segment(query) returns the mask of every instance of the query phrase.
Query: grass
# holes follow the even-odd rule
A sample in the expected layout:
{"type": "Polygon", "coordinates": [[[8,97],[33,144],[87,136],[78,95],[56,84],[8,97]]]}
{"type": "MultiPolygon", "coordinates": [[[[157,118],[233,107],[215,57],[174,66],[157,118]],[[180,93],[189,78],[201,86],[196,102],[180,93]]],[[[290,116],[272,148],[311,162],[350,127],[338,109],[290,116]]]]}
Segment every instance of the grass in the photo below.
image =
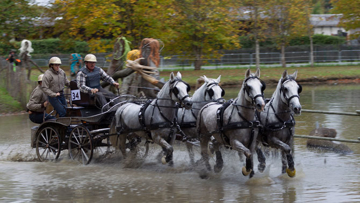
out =
{"type": "Polygon", "coordinates": [[[6,88],[0,88],[0,113],[5,113],[18,112],[24,110],[21,106],[19,102],[15,100],[10,96],[6,90],[6,88]]]}

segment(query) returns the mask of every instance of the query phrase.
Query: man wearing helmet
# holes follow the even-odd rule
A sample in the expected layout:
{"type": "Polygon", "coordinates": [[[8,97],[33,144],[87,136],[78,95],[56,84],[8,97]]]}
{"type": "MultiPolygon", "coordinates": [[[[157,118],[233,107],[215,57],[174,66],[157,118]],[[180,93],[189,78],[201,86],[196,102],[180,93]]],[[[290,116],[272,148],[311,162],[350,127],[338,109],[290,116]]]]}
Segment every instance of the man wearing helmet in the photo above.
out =
{"type": "Polygon", "coordinates": [[[64,117],[66,114],[66,110],[67,104],[64,95],[63,90],[65,86],[69,86],[69,81],[66,76],[65,72],[60,68],[61,62],[60,58],[56,57],[52,57],[49,61],[49,69],[44,73],[42,85],[42,89],[48,97],[48,99],[51,104],[59,115],[59,117],[64,117]]]}
{"type": "Polygon", "coordinates": [[[28,110],[27,110],[29,114],[29,118],[32,122],[40,124],[45,120],[53,119],[56,118],[52,116],[45,113],[46,108],[48,104],[47,97],[42,90],[41,86],[42,84],[43,74],[42,74],[38,76],[38,85],[32,92],[30,96],[30,99],[26,106],[28,110]]]}
{"type": "Polygon", "coordinates": [[[101,108],[102,107],[107,103],[107,99],[110,99],[115,97],[115,95],[108,91],[102,88],[100,84],[100,79],[113,85],[117,88],[119,87],[119,84],[105,72],[102,68],[95,66],[96,61],[96,56],[92,54],[87,54],[84,59],[85,67],[84,67],[78,72],[76,80],[77,81],[77,85],[81,92],[90,94],[91,97],[95,97],[99,104],[101,108]]]}

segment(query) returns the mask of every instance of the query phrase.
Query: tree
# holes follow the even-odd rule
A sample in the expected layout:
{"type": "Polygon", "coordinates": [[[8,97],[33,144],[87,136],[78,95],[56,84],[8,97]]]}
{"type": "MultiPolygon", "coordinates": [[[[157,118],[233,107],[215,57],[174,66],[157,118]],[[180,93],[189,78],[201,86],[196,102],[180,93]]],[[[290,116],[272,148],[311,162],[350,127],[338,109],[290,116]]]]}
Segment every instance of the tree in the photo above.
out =
{"type": "Polygon", "coordinates": [[[62,17],[62,19],[57,21],[56,27],[61,33],[61,37],[67,39],[72,38],[85,40],[89,42],[90,50],[92,52],[104,52],[104,49],[111,48],[114,44],[108,44],[104,48],[104,44],[100,40],[105,38],[113,39],[121,35],[132,41],[134,46],[140,44],[141,40],[146,37],[158,37],[162,29],[161,17],[163,12],[167,12],[161,8],[168,4],[168,0],[161,0],[157,1],[153,0],[141,0],[137,1],[129,0],[111,0],[107,1],[97,0],[56,0],[54,4],[53,10],[57,12],[55,17],[62,17]]]}
{"type": "Polygon", "coordinates": [[[0,28],[2,37],[0,40],[3,43],[8,43],[10,39],[22,39],[34,32],[34,26],[33,21],[37,14],[37,6],[29,4],[28,0],[2,0],[0,3],[0,28]]]}
{"type": "MultiPolygon", "coordinates": [[[[356,0],[332,0],[332,1],[334,8],[333,13],[339,13],[343,14],[339,25],[343,27],[346,30],[356,29],[360,28],[360,1],[356,0]]],[[[355,38],[360,36],[360,31],[357,31],[353,33],[352,38],[355,38]]]]}
{"type": "Polygon", "coordinates": [[[264,15],[264,10],[266,7],[267,0],[260,0],[256,1],[250,0],[244,0],[241,5],[239,5],[238,10],[239,16],[241,16],[242,20],[241,27],[240,29],[249,31],[245,33],[251,35],[255,43],[255,50],[256,68],[260,68],[260,49],[259,42],[265,40],[266,38],[266,31],[268,27],[267,20],[267,16],[264,15]]]}
{"type": "Polygon", "coordinates": [[[228,49],[233,49],[241,47],[238,41],[238,21],[235,10],[231,8],[236,6],[230,0],[214,0],[210,1],[204,0],[173,0],[171,5],[167,8],[168,14],[166,17],[164,15],[165,22],[164,31],[161,39],[164,39],[168,52],[172,54],[179,54],[194,60],[195,70],[200,70],[204,60],[208,57],[218,57],[222,54],[217,50],[228,49]]]}
{"type": "Polygon", "coordinates": [[[269,7],[267,13],[270,17],[270,22],[272,29],[272,34],[279,48],[281,48],[281,61],[282,67],[286,67],[285,52],[285,48],[288,44],[291,38],[303,35],[305,35],[307,30],[307,22],[308,18],[306,16],[308,12],[307,11],[309,8],[306,1],[300,0],[269,0],[269,7]]]}

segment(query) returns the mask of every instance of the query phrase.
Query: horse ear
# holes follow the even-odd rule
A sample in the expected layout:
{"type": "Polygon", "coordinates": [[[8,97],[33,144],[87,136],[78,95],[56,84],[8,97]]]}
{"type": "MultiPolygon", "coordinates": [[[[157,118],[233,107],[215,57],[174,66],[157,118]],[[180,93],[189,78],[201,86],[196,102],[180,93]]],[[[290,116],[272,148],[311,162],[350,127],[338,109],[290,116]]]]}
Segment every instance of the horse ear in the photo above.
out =
{"type": "Polygon", "coordinates": [[[288,74],[287,71],[288,70],[285,70],[282,75],[282,78],[286,78],[288,74]]]}
{"type": "Polygon", "coordinates": [[[220,83],[221,75],[218,75],[220,76],[216,79],[217,83],[220,83]]]}
{"type": "Polygon", "coordinates": [[[205,83],[209,83],[209,80],[205,75],[203,76],[204,80],[205,83]]]}
{"type": "Polygon", "coordinates": [[[250,68],[248,69],[247,70],[245,74],[245,78],[248,78],[250,76],[251,72],[250,73],[250,68]]]}
{"type": "Polygon", "coordinates": [[[256,77],[260,78],[260,69],[258,67],[255,74],[256,77]]]}
{"type": "Polygon", "coordinates": [[[170,80],[174,80],[175,77],[173,72],[171,72],[170,76],[170,80]]]}
{"type": "Polygon", "coordinates": [[[177,72],[177,78],[180,79],[182,78],[182,76],[180,72],[177,72]]]}
{"type": "Polygon", "coordinates": [[[298,70],[297,70],[291,75],[295,80],[297,77],[298,70]]]}

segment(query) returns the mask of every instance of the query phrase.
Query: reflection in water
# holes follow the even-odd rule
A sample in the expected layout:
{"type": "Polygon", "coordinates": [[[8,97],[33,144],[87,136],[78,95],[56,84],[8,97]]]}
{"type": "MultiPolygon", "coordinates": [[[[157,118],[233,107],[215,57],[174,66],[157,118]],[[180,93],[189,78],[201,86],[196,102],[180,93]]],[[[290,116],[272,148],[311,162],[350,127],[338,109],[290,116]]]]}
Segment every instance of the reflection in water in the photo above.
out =
{"type": "MultiPolygon", "coordinates": [[[[0,117],[0,202],[36,202],[45,201],[98,202],[102,201],[171,202],[275,202],[341,202],[360,201],[360,148],[358,144],[347,144],[355,153],[345,156],[327,152],[306,149],[306,139],[295,139],[295,159],[297,174],[295,178],[290,178],[286,175],[278,174],[281,169],[281,161],[277,158],[267,160],[267,167],[264,173],[259,173],[255,167],[255,176],[250,180],[241,174],[241,167],[245,164],[240,162],[236,152],[223,148],[224,168],[220,174],[212,174],[209,179],[205,180],[200,179],[197,172],[190,167],[187,153],[183,143],[175,143],[174,148],[174,156],[175,164],[173,168],[161,164],[155,159],[160,149],[153,145],[148,158],[144,161],[134,165],[124,164],[120,155],[114,154],[103,160],[97,160],[86,166],[80,165],[67,159],[67,151],[62,151],[61,160],[57,163],[42,163],[34,161],[36,157],[35,150],[30,148],[30,128],[34,125],[28,120],[27,115],[0,117]]],[[[355,86],[334,86],[328,87],[318,86],[312,87],[304,85],[300,100],[304,109],[314,109],[352,112],[360,108],[360,87],[355,86]]],[[[325,127],[335,128],[338,133],[338,137],[357,140],[359,117],[303,113],[295,118],[297,122],[296,134],[308,134],[314,128],[316,120],[325,127]]],[[[235,98],[239,89],[226,89],[228,98],[235,98]]],[[[195,147],[195,158],[199,159],[200,149],[195,147]]],[[[265,96],[270,97],[274,89],[268,88],[265,96]]],[[[211,158],[212,165],[215,158],[211,158]]]]}

